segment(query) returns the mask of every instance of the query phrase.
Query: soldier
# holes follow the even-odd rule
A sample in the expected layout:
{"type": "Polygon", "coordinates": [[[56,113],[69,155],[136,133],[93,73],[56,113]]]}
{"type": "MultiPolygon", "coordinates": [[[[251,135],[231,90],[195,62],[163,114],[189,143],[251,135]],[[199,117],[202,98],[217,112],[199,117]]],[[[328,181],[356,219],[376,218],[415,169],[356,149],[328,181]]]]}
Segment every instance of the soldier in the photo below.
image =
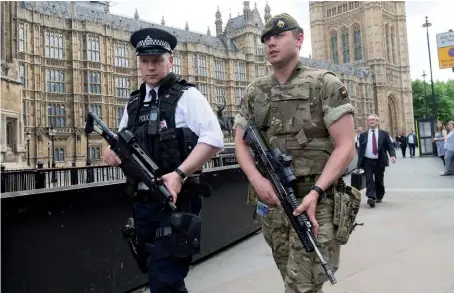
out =
{"type": "MultiPolygon", "coordinates": [[[[142,182],[128,182],[127,190],[134,200],[133,210],[137,236],[144,251],[138,262],[142,272],[148,274],[150,293],[188,292],[184,283],[193,255],[199,251],[200,223],[198,216],[202,207],[198,177],[204,164],[223,147],[223,135],[216,117],[205,97],[192,85],[181,79],[170,71],[173,64],[172,50],[177,46],[177,38],[166,31],[154,28],[146,28],[135,32],[129,40],[135,48],[143,81],[139,90],[132,92],[118,129],[126,128],[132,131],[137,138],[140,145],[162,170],[165,175],[161,178],[172,195],[179,212],[187,213],[196,216],[191,218],[175,218],[183,214],[172,213],[169,207],[158,201],[142,182]],[[188,219],[193,222],[183,222],[188,219]]],[[[111,149],[107,147],[103,158],[105,163],[117,167],[121,162],[111,149]]]]}
{"type": "MultiPolygon", "coordinates": [[[[257,208],[257,213],[262,215],[262,230],[265,240],[271,248],[274,259],[284,281],[286,293],[311,293],[322,292],[322,285],[327,280],[322,267],[315,256],[306,252],[282,209],[271,184],[257,169],[253,158],[243,137],[248,120],[254,120],[261,129],[271,148],[277,148],[292,155],[296,180],[295,195],[301,203],[294,212],[295,216],[305,211],[313,225],[314,233],[321,244],[319,247],[330,268],[335,272],[339,265],[340,244],[345,244],[348,239],[340,235],[345,227],[336,227],[333,218],[335,202],[336,183],[355,155],[354,141],[351,135],[354,128],[353,116],[354,108],[350,102],[348,94],[342,82],[331,72],[302,67],[299,55],[304,37],[303,30],[292,16],[285,14],[273,16],[265,25],[262,32],[261,40],[264,44],[267,57],[273,68],[273,75],[261,78],[249,84],[245,91],[240,112],[235,119],[236,131],[235,142],[237,160],[251,184],[249,200],[268,204],[268,215],[257,208]]],[[[358,208],[361,194],[357,191],[355,200],[358,208]]]]}

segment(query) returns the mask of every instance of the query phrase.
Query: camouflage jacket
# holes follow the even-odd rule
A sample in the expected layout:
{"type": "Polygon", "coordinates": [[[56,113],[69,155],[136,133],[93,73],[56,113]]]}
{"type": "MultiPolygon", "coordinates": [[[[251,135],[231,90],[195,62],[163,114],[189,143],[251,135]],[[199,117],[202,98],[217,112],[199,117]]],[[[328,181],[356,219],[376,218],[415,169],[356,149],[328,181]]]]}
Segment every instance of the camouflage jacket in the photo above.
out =
{"type": "Polygon", "coordinates": [[[293,158],[294,168],[296,177],[320,174],[333,150],[333,144],[329,134],[328,129],[331,125],[346,114],[354,114],[354,108],[350,102],[348,93],[343,84],[332,72],[303,67],[300,62],[290,77],[284,84],[280,84],[273,75],[264,77],[249,84],[245,91],[241,106],[240,112],[235,119],[235,125],[245,127],[248,119],[254,119],[258,126],[267,126],[268,128],[264,133],[271,147],[276,147],[291,154],[293,158]]]}

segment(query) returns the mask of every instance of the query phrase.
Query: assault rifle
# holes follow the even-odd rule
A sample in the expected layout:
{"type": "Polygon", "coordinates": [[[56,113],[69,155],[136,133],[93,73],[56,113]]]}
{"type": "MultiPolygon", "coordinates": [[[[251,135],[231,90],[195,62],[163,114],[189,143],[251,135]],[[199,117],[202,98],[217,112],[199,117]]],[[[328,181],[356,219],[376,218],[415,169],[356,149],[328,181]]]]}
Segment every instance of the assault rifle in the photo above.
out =
{"type": "Polygon", "coordinates": [[[163,175],[162,172],[156,164],[144,151],[139,145],[135,136],[128,130],[124,129],[117,134],[113,133],[95,113],[88,112],[85,128],[85,132],[87,135],[93,132],[93,130],[100,135],[107,141],[111,148],[121,160],[120,168],[122,169],[126,176],[131,178],[134,180],[143,182],[150,190],[158,190],[164,204],[168,204],[173,211],[175,211],[176,207],[173,203],[171,194],[164,184],[161,177],[163,175]],[[99,126],[94,125],[95,121],[99,126]]]}
{"type": "Polygon", "coordinates": [[[317,246],[315,237],[312,230],[312,225],[307,216],[306,211],[298,216],[293,216],[293,211],[298,207],[298,203],[294,195],[293,189],[291,184],[296,178],[292,166],[292,156],[283,154],[278,148],[271,150],[258,129],[255,123],[249,122],[243,138],[249,145],[255,155],[258,165],[266,171],[266,176],[270,181],[274,188],[282,206],[290,222],[297,234],[304,248],[308,252],[315,252],[331,284],[337,283],[333,272],[329,269],[327,264],[317,246]]]}

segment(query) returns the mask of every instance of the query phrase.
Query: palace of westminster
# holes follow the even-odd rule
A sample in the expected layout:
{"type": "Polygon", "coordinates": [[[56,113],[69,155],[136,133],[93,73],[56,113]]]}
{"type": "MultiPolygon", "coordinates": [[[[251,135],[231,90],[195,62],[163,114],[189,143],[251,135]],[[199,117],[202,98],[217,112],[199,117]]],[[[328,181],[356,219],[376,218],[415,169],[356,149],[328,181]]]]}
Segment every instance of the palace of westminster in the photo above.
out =
{"type": "MultiPolygon", "coordinates": [[[[267,3],[262,17],[256,6],[252,9],[250,1],[244,1],[243,14],[236,17],[223,18],[219,10],[213,13],[216,29],[215,36],[208,30],[206,34],[191,32],[187,23],[185,30],[166,26],[164,16],[159,25],[141,20],[137,11],[132,19],[110,14],[108,1],[17,1],[2,1],[1,6],[1,69],[1,164],[9,168],[26,168],[29,159],[33,169],[37,162],[48,163],[52,155],[57,167],[70,166],[74,161],[78,167],[84,165],[89,155],[92,164],[101,164],[102,152],[107,145],[99,135],[93,134],[86,137],[83,131],[87,110],[93,111],[113,129],[117,130],[129,93],[138,87],[141,82],[134,50],[128,41],[132,32],[143,27],[159,27],[174,33],[179,41],[175,54],[173,71],[197,86],[215,110],[219,104],[226,103],[223,116],[234,116],[238,111],[239,103],[245,87],[256,78],[269,74],[271,70],[259,38],[263,25],[273,15],[267,3]]],[[[365,126],[368,114],[375,113],[380,116],[381,126],[394,134],[414,126],[405,7],[405,2],[322,1],[309,3],[312,57],[300,59],[306,66],[334,71],[345,84],[356,109],[355,127],[365,126]]]]}

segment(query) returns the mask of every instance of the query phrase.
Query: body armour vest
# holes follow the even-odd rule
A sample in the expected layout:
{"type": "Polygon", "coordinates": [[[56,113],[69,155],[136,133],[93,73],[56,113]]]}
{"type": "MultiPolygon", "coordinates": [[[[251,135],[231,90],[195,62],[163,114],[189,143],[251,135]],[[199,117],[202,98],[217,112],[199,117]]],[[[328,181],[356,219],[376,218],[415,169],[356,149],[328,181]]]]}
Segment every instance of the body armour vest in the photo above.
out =
{"type": "Polygon", "coordinates": [[[262,128],[266,137],[272,148],[277,148],[290,154],[293,159],[294,170],[296,177],[320,174],[334,148],[329,133],[324,124],[322,104],[320,98],[320,88],[322,79],[325,74],[333,74],[329,71],[306,68],[301,66],[295,70],[289,81],[281,85],[270,76],[257,80],[253,88],[255,98],[253,106],[254,117],[258,126],[262,128]]]}
{"type": "Polygon", "coordinates": [[[185,90],[194,85],[180,79],[175,74],[171,73],[161,82],[157,95],[158,99],[155,103],[151,102],[145,103],[146,87],[145,82],[141,85],[140,89],[131,93],[130,99],[127,105],[128,121],[127,127],[136,137],[139,144],[147,154],[157,164],[164,174],[174,171],[186,158],[195,146],[199,137],[187,127],[180,128],[176,128],[175,119],[175,113],[177,104],[185,90]]]}

